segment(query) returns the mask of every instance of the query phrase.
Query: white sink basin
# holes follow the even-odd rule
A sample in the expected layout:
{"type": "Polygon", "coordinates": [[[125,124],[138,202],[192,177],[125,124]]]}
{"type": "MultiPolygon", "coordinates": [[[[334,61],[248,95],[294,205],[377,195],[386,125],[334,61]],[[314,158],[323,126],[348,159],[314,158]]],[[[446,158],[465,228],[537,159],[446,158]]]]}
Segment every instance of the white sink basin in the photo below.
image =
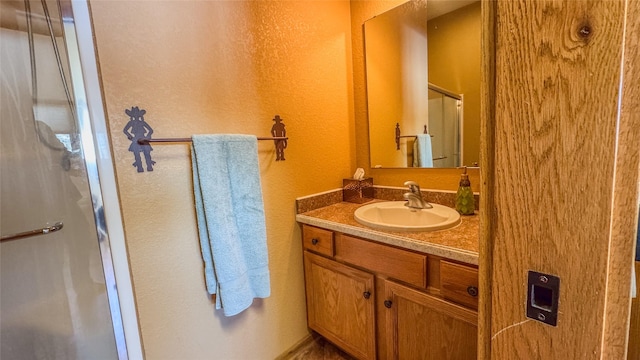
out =
{"type": "Polygon", "coordinates": [[[459,224],[461,220],[460,214],[454,209],[438,204],[433,204],[433,209],[425,209],[415,210],[404,206],[405,201],[390,201],[386,202],[378,202],[366,205],[359,208],[355,211],[355,217],[356,221],[363,225],[382,230],[397,231],[432,231],[445,229],[453,227],[459,224]]]}

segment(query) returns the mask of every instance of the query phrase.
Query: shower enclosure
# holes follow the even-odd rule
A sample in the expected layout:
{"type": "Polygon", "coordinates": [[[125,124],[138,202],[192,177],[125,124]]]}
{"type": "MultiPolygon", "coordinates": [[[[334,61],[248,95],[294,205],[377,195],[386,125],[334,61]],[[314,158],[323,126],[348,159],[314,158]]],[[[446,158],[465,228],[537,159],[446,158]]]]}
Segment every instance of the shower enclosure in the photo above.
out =
{"type": "Polygon", "coordinates": [[[433,163],[434,167],[443,168],[459,167],[462,163],[462,108],[463,104],[462,97],[432,84],[429,84],[428,97],[428,128],[429,132],[432,136],[432,141],[433,163]]]}
{"type": "Polygon", "coordinates": [[[109,234],[107,230],[93,137],[95,133],[89,119],[71,2],[41,1],[4,1],[0,2],[1,23],[0,118],[0,234],[2,238],[0,245],[0,359],[127,359],[128,355],[120,299],[117,291],[109,234]]]}

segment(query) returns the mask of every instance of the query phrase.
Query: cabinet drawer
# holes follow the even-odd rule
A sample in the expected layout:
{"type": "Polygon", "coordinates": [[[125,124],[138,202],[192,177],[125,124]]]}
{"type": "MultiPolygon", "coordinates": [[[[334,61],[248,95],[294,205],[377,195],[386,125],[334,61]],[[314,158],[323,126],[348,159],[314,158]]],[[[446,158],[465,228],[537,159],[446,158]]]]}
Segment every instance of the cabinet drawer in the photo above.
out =
{"type": "Polygon", "coordinates": [[[474,268],[467,266],[449,262],[444,260],[440,262],[441,290],[441,295],[445,298],[464,305],[474,309],[478,309],[478,270],[474,268]]]}
{"type": "Polygon", "coordinates": [[[336,259],[365,268],[376,273],[382,274],[390,277],[422,288],[426,288],[426,283],[427,271],[426,267],[427,263],[426,255],[419,254],[364,240],[340,234],[336,234],[335,243],[335,255],[336,259]]]}
{"type": "Polygon", "coordinates": [[[333,233],[332,231],[305,225],[303,225],[303,248],[325,255],[330,256],[334,256],[334,246],[333,233]]]}

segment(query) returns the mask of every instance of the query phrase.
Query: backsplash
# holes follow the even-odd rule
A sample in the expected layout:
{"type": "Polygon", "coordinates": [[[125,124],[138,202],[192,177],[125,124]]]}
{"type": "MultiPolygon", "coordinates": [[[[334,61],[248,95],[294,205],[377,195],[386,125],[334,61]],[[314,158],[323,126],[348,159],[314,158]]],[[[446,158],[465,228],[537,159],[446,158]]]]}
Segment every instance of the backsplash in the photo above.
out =
{"type": "Polygon", "coordinates": [[[313,210],[331,205],[337,203],[342,202],[343,196],[341,188],[302,197],[296,199],[296,213],[299,214],[307,212],[313,210]]]}
{"type": "MultiPolygon", "coordinates": [[[[343,201],[342,189],[336,189],[302,197],[296,199],[296,213],[299,214],[338,203],[343,201]]],[[[439,204],[451,207],[455,207],[456,191],[432,190],[422,190],[423,197],[428,202],[439,204]]],[[[403,201],[403,194],[408,191],[406,188],[396,187],[378,186],[374,185],[374,199],[390,201],[403,201]]],[[[477,211],[479,204],[479,194],[474,194],[477,211]]]]}

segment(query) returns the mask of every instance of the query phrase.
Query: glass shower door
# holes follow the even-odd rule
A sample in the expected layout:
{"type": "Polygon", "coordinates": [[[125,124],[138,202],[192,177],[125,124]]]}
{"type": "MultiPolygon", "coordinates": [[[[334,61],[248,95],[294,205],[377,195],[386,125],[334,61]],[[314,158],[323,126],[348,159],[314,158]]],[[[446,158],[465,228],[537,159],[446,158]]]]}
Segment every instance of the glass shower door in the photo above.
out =
{"type": "Polygon", "coordinates": [[[428,126],[429,132],[432,136],[432,145],[434,161],[434,167],[445,168],[457,167],[461,165],[461,156],[462,152],[461,145],[461,127],[460,108],[462,105],[462,99],[443,89],[430,85],[428,93],[428,126]]]}
{"type": "Polygon", "coordinates": [[[3,0],[0,5],[3,16],[0,37],[0,104],[0,234],[2,238],[0,245],[0,358],[4,360],[15,359],[117,359],[119,355],[116,330],[120,325],[111,312],[99,240],[100,218],[93,205],[101,203],[90,189],[75,108],[62,20],[65,12],[57,2],[35,1],[16,2],[3,0]]]}

